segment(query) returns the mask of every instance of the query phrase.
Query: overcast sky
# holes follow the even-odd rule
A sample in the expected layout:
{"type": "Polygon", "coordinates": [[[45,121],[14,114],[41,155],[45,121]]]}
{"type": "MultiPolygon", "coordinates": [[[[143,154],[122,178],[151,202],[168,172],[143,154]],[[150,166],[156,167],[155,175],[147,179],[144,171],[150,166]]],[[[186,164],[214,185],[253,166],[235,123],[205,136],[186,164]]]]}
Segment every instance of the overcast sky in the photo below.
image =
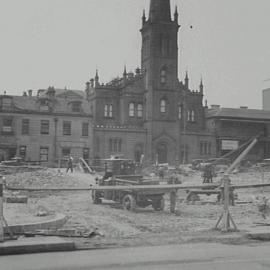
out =
{"type": "MultiPolygon", "coordinates": [[[[67,87],[71,89],[84,89],[86,81],[93,77],[98,67],[101,81],[106,82],[116,76],[121,75],[125,64],[128,70],[134,70],[140,63],[141,36],[139,30],[141,26],[141,18],[143,7],[148,12],[150,0],[0,0],[0,31],[1,35],[0,50],[0,94],[5,90],[10,94],[17,94],[21,95],[23,90],[45,88],[51,85],[60,88],[67,87]]],[[[261,108],[261,90],[269,85],[270,81],[262,82],[270,77],[270,0],[171,0],[172,9],[177,3],[180,14],[179,18],[181,26],[179,34],[179,79],[183,79],[185,70],[189,71],[191,87],[197,89],[202,75],[205,86],[205,97],[209,104],[219,104],[225,107],[237,107],[245,105],[251,108],[261,108]]]]}

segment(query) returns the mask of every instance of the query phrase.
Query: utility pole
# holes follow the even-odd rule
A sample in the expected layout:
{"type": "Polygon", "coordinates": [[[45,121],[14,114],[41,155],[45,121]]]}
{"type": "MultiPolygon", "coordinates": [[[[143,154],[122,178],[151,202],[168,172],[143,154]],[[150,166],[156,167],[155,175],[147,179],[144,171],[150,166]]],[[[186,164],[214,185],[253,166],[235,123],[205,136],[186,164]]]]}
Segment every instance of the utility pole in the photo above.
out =
{"type": "Polygon", "coordinates": [[[182,164],[185,164],[186,162],[186,126],[187,122],[186,124],[187,119],[185,118],[187,118],[186,109],[186,92],[184,89],[183,94],[183,107],[182,105],[183,111],[183,129],[182,136],[183,134],[182,138],[183,152],[183,157],[182,164]]]}
{"type": "Polygon", "coordinates": [[[3,180],[1,175],[0,177],[0,243],[3,242],[4,242],[4,224],[3,219],[4,221],[3,212],[3,180]]]}

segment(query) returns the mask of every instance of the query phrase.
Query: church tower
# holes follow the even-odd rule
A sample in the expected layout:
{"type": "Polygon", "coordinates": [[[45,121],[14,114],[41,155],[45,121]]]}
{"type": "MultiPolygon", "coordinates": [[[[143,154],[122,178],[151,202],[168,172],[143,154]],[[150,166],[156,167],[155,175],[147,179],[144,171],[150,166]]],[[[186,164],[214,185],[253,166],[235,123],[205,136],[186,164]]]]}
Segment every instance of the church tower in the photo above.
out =
{"type": "Polygon", "coordinates": [[[143,12],[141,33],[142,37],[141,64],[142,71],[144,72],[145,86],[146,91],[145,96],[145,127],[147,130],[147,151],[148,159],[152,160],[156,160],[160,163],[171,161],[174,157],[169,158],[169,153],[172,153],[174,147],[171,138],[174,138],[177,133],[177,120],[176,116],[177,104],[178,72],[178,32],[179,28],[178,19],[178,12],[176,7],[172,20],[171,11],[170,0],[150,0],[149,16],[147,20],[143,12]]]}
{"type": "Polygon", "coordinates": [[[147,21],[144,14],[142,20],[142,27],[141,31],[142,37],[141,65],[142,69],[146,74],[146,88],[149,89],[153,88],[158,89],[175,89],[177,84],[178,62],[178,47],[177,43],[179,26],[178,23],[178,13],[176,8],[174,15],[174,20],[172,20],[171,15],[170,0],[151,0],[150,5],[149,17],[147,21]]]}

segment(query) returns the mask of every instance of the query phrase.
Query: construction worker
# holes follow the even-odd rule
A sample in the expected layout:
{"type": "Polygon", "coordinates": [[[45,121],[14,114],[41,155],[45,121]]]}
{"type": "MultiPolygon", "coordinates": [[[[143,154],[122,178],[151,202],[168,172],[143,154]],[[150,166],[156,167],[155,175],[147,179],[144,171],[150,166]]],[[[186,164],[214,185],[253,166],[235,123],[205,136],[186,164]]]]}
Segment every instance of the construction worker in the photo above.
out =
{"type": "Polygon", "coordinates": [[[213,183],[213,169],[211,164],[206,164],[203,170],[203,183],[213,183]]]}
{"type": "Polygon", "coordinates": [[[70,154],[67,162],[67,169],[66,171],[68,174],[69,168],[72,174],[73,172],[73,159],[71,155],[70,154]]]}

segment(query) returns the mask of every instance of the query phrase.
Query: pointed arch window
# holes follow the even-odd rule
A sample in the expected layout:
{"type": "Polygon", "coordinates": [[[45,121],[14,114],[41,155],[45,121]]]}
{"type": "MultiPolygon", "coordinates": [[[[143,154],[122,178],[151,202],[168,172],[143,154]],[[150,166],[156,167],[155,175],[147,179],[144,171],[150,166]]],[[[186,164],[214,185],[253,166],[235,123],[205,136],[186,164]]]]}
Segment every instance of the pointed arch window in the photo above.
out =
{"type": "Polygon", "coordinates": [[[137,107],[137,114],[138,118],[142,118],[143,116],[143,108],[142,104],[138,104],[137,107]]]}
{"type": "Polygon", "coordinates": [[[161,99],[160,104],[160,112],[162,113],[166,113],[167,109],[167,103],[165,99],[161,99]]]}
{"type": "Polygon", "coordinates": [[[190,122],[195,122],[195,111],[193,110],[188,110],[187,114],[188,112],[188,119],[186,119],[190,122]]]}
{"type": "Polygon", "coordinates": [[[129,103],[129,117],[134,117],[135,115],[135,104],[133,103],[129,103]]]}
{"type": "Polygon", "coordinates": [[[191,112],[191,122],[195,122],[195,111],[193,109],[191,112]]]}

